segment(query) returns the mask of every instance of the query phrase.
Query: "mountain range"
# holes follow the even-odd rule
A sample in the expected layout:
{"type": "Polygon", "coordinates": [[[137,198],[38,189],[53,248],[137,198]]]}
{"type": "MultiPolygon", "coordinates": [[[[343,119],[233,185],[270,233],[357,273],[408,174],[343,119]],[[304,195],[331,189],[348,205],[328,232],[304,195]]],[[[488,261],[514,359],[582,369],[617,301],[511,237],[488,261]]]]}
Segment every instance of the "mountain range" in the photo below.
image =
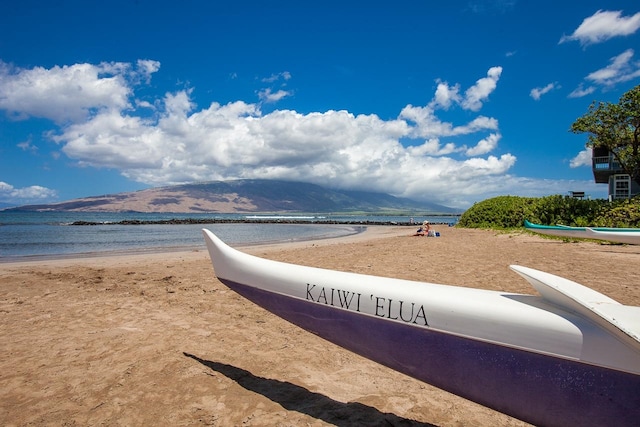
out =
{"type": "Polygon", "coordinates": [[[437,204],[396,197],[382,193],[330,189],[314,184],[286,181],[253,179],[249,180],[217,181],[154,188],[131,192],[81,198],[50,204],[27,205],[8,209],[27,211],[141,212],[192,213],[214,213],[298,212],[317,213],[339,212],[343,213],[354,212],[374,213],[379,212],[416,212],[445,214],[456,213],[455,209],[437,204]]]}

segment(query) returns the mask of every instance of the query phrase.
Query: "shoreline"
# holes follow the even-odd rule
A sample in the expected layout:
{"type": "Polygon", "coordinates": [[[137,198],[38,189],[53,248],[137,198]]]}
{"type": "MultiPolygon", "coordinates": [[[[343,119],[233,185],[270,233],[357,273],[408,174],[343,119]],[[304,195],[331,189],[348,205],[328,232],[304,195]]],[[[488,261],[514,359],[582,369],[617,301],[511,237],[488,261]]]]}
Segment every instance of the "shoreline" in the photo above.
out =
{"type": "MultiPolygon", "coordinates": [[[[131,257],[186,256],[190,254],[196,254],[203,252],[208,256],[203,238],[201,245],[193,246],[167,247],[153,247],[119,250],[62,254],[31,255],[11,257],[0,257],[0,267],[10,267],[14,265],[62,262],[70,262],[108,258],[131,257]]],[[[370,238],[377,238],[394,234],[396,230],[406,232],[403,226],[377,225],[357,226],[352,227],[353,233],[337,236],[326,236],[303,238],[296,240],[259,242],[246,244],[232,245],[238,249],[249,252],[258,250],[263,251],[271,249],[294,248],[303,247],[311,243],[311,246],[323,246],[329,244],[336,244],[354,241],[366,240],[370,238]]]]}

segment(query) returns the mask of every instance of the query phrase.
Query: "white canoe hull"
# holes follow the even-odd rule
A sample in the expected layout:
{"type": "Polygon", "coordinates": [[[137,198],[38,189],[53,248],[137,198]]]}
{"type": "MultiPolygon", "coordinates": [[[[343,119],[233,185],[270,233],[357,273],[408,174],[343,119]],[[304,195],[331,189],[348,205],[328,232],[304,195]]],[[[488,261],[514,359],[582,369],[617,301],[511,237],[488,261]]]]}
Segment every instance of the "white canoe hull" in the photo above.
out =
{"type": "Polygon", "coordinates": [[[626,306],[574,282],[524,267],[512,266],[514,270],[527,279],[543,296],[536,296],[457,287],[341,272],[276,262],[244,254],[229,247],[208,231],[203,230],[216,275],[228,287],[275,314],[344,348],[403,373],[496,410],[537,425],[607,425],[614,419],[616,425],[635,425],[640,415],[640,308],[626,306]]]}
{"type": "Polygon", "coordinates": [[[632,231],[604,231],[587,228],[586,231],[588,238],[595,239],[604,240],[612,242],[636,245],[640,245],[640,232],[632,231]]]}

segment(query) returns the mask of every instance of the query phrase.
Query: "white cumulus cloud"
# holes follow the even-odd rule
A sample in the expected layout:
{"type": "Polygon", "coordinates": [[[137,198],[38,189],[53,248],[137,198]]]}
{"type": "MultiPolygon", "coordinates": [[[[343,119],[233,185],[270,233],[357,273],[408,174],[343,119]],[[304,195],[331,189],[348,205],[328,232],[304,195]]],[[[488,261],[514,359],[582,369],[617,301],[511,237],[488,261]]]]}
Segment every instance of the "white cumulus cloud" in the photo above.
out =
{"type": "Polygon", "coordinates": [[[640,61],[633,59],[635,53],[633,49],[627,49],[622,53],[611,58],[609,65],[593,72],[587,75],[584,80],[589,83],[582,82],[569,94],[568,98],[579,98],[590,94],[594,92],[599,88],[607,89],[621,83],[627,82],[640,77],[640,61]]]}
{"type": "Polygon", "coordinates": [[[270,103],[276,102],[284,98],[292,95],[292,92],[283,90],[279,90],[274,92],[269,88],[261,90],[258,94],[260,99],[265,102],[270,103]]]}
{"type": "Polygon", "coordinates": [[[465,150],[466,155],[471,157],[474,156],[480,156],[491,152],[496,148],[502,135],[493,133],[479,141],[474,147],[469,148],[465,150]]]}
{"type": "Polygon", "coordinates": [[[583,87],[585,86],[582,83],[567,96],[570,98],[578,98],[589,95],[594,92],[596,91],[596,87],[592,86],[583,87]]]}
{"type": "Polygon", "coordinates": [[[575,168],[585,166],[592,167],[592,148],[586,148],[579,152],[575,157],[570,160],[570,167],[575,168]]]}
{"type": "Polygon", "coordinates": [[[633,61],[634,52],[632,48],[627,50],[611,59],[610,64],[606,67],[591,73],[585,79],[600,85],[609,86],[624,82],[640,77],[640,61],[633,61]]]}
{"type": "Polygon", "coordinates": [[[147,77],[159,68],[159,63],[151,61],[138,62],[139,70],[133,69],[131,65],[126,63],[77,64],[69,66],[55,66],[49,69],[38,67],[31,69],[19,69],[0,61],[0,109],[6,110],[14,119],[25,119],[29,117],[36,117],[49,119],[59,123],[74,122],[84,120],[100,111],[109,109],[122,110],[130,107],[129,98],[133,91],[126,80],[143,76],[147,77]]]}
{"type": "Polygon", "coordinates": [[[530,95],[534,100],[539,101],[542,96],[543,95],[548,93],[554,89],[556,89],[560,86],[556,83],[550,83],[543,87],[539,87],[535,88],[530,91],[530,95]]]}
{"type": "Polygon", "coordinates": [[[583,45],[595,44],[600,43],[615,37],[624,36],[628,36],[636,32],[640,27],[640,12],[630,16],[622,16],[622,11],[607,11],[599,10],[593,15],[584,19],[580,25],[571,35],[562,37],[559,42],[560,43],[577,40],[583,45]]]}
{"type": "Polygon", "coordinates": [[[483,104],[488,98],[491,93],[496,89],[498,81],[502,72],[502,67],[492,67],[487,71],[487,76],[478,80],[475,85],[471,87],[465,92],[465,96],[461,103],[464,108],[476,112],[482,108],[483,104]]]}
{"type": "Polygon", "coordinates": [[[57,196],[56,191],[45,187],[35,185],[27,187],[17,188],[5,182],[0,181],[0,202],[19,205],[28,204],[46,201],[53,199],[57,196]]]}

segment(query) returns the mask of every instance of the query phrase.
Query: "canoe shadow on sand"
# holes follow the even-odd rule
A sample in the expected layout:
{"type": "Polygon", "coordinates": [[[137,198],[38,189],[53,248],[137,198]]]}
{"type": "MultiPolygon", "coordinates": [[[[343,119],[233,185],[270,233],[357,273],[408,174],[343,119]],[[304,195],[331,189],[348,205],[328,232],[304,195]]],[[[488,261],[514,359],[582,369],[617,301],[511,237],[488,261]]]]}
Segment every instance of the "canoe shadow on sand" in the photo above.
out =
{"type": "Polygon", "coordinates": [[[246,370],[228,364],[202,359],[194,355],[184,352],[185,356],[193,359],[214,371],[222,374],[246,389],[262,395],[286,409],[302,413],[340,427],[346,427],[356,425],[381,426],[438,427],[434,425],[400,417],[394,414],[384,413],[373,407],[356,402],[342,403],[321,394],[312,392],[300,386],[291,383],[257,376],[246,370]]]}

